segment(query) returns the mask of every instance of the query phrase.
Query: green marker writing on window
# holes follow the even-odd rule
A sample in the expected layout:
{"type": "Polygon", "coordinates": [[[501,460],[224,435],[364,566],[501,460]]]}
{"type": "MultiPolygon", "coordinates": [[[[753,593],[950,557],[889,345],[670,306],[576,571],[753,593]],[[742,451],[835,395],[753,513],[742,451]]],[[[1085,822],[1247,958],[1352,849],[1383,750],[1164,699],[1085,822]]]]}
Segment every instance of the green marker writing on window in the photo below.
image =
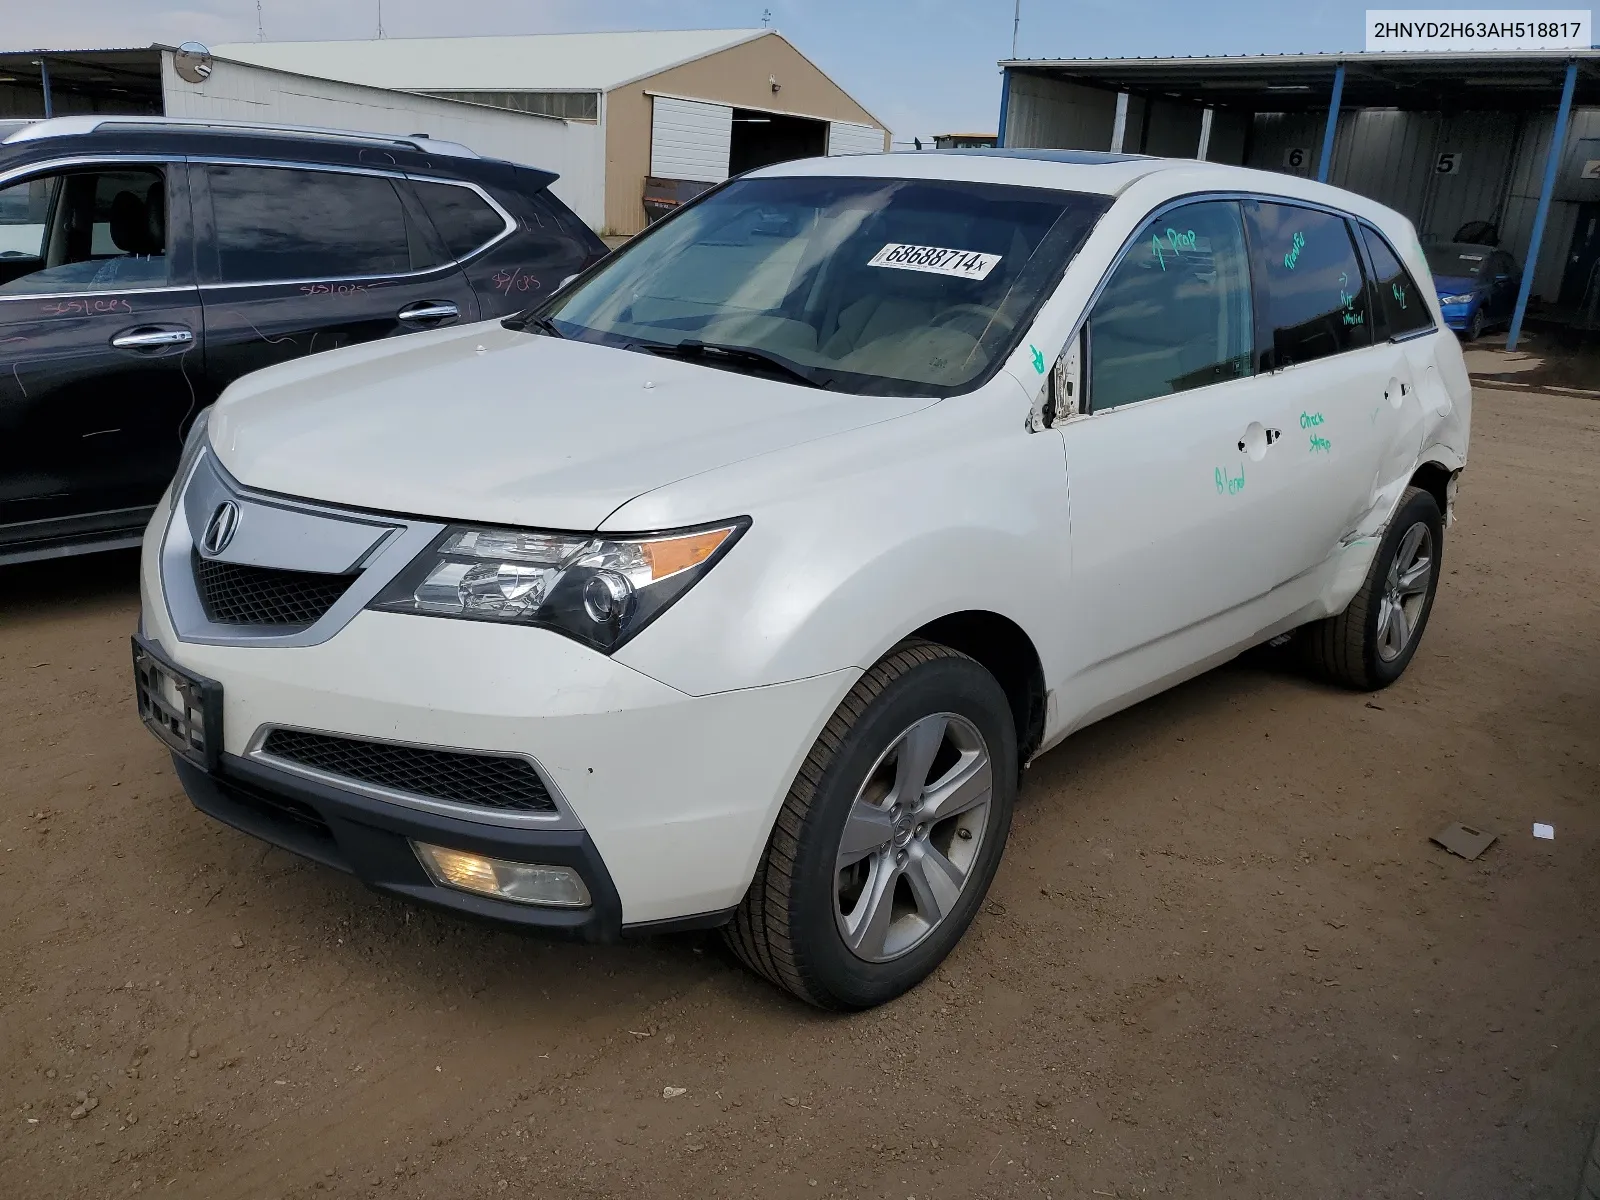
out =
{"type": "Polygon", "coordinates": [[[1038,348],[1030,344],[1029,349],[1030,350],[1032,363],[1036,372],[1043,374],[1045,370],[1044,356],[1038,348]]]}

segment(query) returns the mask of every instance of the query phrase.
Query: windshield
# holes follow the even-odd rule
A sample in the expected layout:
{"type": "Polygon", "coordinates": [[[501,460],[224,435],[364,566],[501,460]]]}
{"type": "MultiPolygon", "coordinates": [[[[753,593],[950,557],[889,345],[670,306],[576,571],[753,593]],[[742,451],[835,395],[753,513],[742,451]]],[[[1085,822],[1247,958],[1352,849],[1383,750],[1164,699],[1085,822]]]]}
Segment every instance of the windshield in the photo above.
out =
{"type": "Polygon", "coordinates": [[[1476,277],[1482,270],[1492,252],[1484,247],[1448,244],[1425,247],[1424,251],[1430,270],[1435,276],[1452,277],[1476,277]]]}
{"type": "Polygon", "coordinates": [[[616,254],[589,279],[556,296],[520,327],[551,329],[564,337],[688,357],[722,368],[765,374],[861,395],[948,395],[977,385],[1004,359],[1111,198],[1023,187],[942,181],[798,176],[736,180],[671,218],[616,254]]]}

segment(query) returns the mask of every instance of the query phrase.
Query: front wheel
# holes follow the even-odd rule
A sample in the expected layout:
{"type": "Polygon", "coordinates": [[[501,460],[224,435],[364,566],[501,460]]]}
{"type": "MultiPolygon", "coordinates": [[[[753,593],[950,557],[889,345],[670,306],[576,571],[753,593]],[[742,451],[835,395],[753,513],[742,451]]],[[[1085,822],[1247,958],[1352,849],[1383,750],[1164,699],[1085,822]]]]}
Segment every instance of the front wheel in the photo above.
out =
{"type": "Polygon", "coordinates": [[[1486,326],[1486,320],[1483,309],[1481,306],[1473,312],[1466,330],[1466,341],[1475,342],[1483,336],[1486,326]]]}
{"type": "Polygon", "coordinates": [[[1363,585],[1344,612],[1306,627],[1305,645],[1312,664],[1330,679],[1358,690],[1377,690],[1399,679],[1412,658],[1426,626],[1438,584],[1443,549],[1443,520],[1436,499],[1422,488],[1408,487],[1383,537],[1363,585]]]}
{"type": "Polygon", "coordinates": [[[904,642],[866,673],[840,704],[805,760],[784,803],[753,882],[724,936],[737,956],[753,970],[812,1004],[830,1009],[860,1009],[888,1001],[917,984],[938,965],[970,925],[996,871],[1008,832],[1018,776],[1016,730],[1006,696],[994,677],[973,659],[940,644],[904,642]]]}

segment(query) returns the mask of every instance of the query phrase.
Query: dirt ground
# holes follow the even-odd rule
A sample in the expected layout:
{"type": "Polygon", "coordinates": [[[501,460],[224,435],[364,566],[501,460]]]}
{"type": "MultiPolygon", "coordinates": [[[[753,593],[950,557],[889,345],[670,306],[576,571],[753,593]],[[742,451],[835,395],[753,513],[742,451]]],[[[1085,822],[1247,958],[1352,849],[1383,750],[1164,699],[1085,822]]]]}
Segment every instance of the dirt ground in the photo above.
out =
{"type": "Polygon", "coordinates": [[[883,1196],[1572,1198],[1600,1105],[1600,781],[1600,401],[1480,389],[1473,450],[1432,624],[1406,678],[1373,697],[1326,688],[1263,656],[1248,657],[1084,732],[1029,770],[1006,857],[985,912],[935,978],[885,1009],[841,1018],[812,1012],[738,970],[711,934],[596,948],[533,941],[411,908],[201,817],[181,795],[165,753],[132,714],[127,643],[137,603],[130,555],[4,571],[0,583],[0,1192],[8,1197],[883,1196]],[[1474,864],[1429,845],[1429,835],[1457,818],[1502,835],[1474,864]],[[1533,840],[1532,822],[1553,823],[1555,841],[1533,840]]]}

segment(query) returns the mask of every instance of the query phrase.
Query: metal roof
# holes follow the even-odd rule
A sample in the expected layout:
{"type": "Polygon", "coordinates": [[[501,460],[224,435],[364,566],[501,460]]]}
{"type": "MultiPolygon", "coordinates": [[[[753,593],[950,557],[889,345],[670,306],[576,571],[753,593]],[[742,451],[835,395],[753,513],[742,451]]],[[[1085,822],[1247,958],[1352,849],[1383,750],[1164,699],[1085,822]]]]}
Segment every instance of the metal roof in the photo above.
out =
{"type": "Polygon", "coordinates": [[[684,30],[364,40],[231,43],[212,47],[217,56],[248,64],[375,87],[399,90],[605,91],[764,36],[778,36],[773,29],[684,30]]]}
{"type": "Polygon", "coordinates": [[[1342,104],[1352,107],[1422,109],[1532,109],[1556,107],[1568,61],[1580,63],[1575,104],[1600,105],[1600,49],[1519,52],[1290,54],[1160,58],[1001,60],[1002,69],[1114,90],[1166,96],[1210,106],[1235,107],[1251,111],[1295,111],[1326,108],[1336,68],[1343,64],[1346,71],[1342,104]]]}

